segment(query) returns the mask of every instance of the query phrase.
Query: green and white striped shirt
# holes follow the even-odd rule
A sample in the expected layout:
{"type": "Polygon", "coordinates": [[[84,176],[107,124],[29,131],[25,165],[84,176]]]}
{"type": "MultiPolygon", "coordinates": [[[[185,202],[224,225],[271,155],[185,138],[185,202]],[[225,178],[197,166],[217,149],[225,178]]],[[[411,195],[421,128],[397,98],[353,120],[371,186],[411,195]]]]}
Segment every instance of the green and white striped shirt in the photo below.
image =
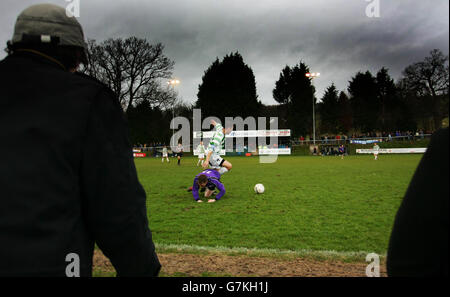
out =
{"type": "Polygon", "coordinates": [[[220,152],[224,146],[225,136],[223,132],[223,128],[221,124],[217,123],[215,127],[215,132],[211,138],[208,147],[208,151],[211,151],[216,154],[220,154],[220,152]]]}
{"type": "Polygon", "coordinates": [[[197,148],[197,153],[202,154],[206,153],[205,152],[205,148],[204,145],[200,144],[199,144],[197,148]]]}

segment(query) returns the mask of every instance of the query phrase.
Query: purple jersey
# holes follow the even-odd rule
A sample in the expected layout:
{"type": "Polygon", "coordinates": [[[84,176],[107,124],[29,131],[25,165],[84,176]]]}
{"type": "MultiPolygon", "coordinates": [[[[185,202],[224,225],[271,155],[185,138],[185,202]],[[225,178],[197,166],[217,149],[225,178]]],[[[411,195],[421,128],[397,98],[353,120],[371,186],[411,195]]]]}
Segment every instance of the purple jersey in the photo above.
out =
{"type": "Polygon", "coordinates": [[[219,191],[220,192],[216,195],[215,199],[218,200],[225,194],[225,189],[224,185],[220,182],[220,178],[221,176],[219,172],[215,170],[207,169],[198,174],[195,178],[193,183],[192,192],[193,196],[196,201],[199,199],[199,192],[198,177],[201,175],[206,175],[208,180],[206,187],[206,188],[210,190],[214,190],[216,187],[219,191]]]}

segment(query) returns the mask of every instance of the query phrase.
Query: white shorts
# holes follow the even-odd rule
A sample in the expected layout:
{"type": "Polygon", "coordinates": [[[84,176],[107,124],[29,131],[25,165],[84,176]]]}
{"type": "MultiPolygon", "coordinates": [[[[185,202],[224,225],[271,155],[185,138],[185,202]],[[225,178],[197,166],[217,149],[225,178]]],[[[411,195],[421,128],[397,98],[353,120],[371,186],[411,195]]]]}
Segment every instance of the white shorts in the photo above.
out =
{"type": "Polygon", "coordinates": [[[204,159],[205,158],[205,154],[204,153],[200,153],[198,156],[199,159],[204,159]]]}
{"type": "Polygon", "coordinates": [[[168,156],[168,154],[162,154],[163,159],[164,158],[167,158],[168,156]]]}
{"type": "Polygon", "coordinates": [[[217,154],[213,154],[210,159],[209,162],[210,167],[214,169],[218,169],[223,166],[222,165],[225,160],[219,155],[217,154]]]}
{"type": "Polygon", "coordinates": [[[373,153],[374,155],[378,155],[380,153],[378,151],[374,151],[373,153]]]}

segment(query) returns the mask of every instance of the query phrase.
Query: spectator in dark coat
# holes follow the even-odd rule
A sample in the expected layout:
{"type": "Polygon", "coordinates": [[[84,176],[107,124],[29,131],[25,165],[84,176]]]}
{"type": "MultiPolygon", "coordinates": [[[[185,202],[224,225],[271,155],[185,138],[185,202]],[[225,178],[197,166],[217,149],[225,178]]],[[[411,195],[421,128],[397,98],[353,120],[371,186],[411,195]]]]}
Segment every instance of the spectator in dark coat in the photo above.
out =
{"type": "Polygon", "coordinates": [[[389,244],[387,259],[387,271],[389,276],[448,276],[449,205],[449,130],[447,128],[436,132],[433,136],[425,154],[422,159],[415,173],[396,216],[394,225],[389,244]]]}
{"type": "Polygon", "coordinates": [[[8,44],[9,56],[0,62],[0,238],[0,276],[66,276],[67,258],[75,260],[77,254],[79,271],[73,271],[73,276],[91,276],[93,252],[95,243],[111,261],[119,276],[157,276],[161,266],[157,256],[148,224],[145,193],[138,180],[128,135],[126,122],[118,100],[111,90],[104,85],[86,76],[73,73],[85,59],[83,33],[77,19],[67,17],[64,8],[48,4],[30,6],[18,16],[12,42],[8,44]]]}

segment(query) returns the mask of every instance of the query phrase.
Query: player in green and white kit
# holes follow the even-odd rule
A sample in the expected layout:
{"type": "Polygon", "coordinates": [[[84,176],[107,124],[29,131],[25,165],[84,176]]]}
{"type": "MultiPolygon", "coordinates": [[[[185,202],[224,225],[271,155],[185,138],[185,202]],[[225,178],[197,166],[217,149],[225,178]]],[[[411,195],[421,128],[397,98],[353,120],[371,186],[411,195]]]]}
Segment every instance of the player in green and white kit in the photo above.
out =
{"type": "Polygon", "coordinates": [[[164,158],[168,159],[167,160],[167,162],[170,162],[168,156],[168,151],[166,146],[164,146],[162,152],[162,162],[164,162],[164,158]]]}
{"type": "Polygon", "coordinates": [[[379,159],[378,158],[379,150],[380,148],[376,142],[373,148],[373,152],[375,160],[379,159]]]}
{"type": "Polygon", "coordinates": [[[198,167],[200,163],[202,166],[204,161],[205,155],[205,148],[203,144],[203,142],[202,140],[198,146],[197,145],[198,161],[197,165],[198,167]]]}
{"type": "Polygon", "coordinates": [[[215,128],[215,132],[211,138],[208,147],[206,151],[206,158],[202,165],[205,170],[209,164],[211,168],[220,171],[218,172],[222,175],[232,169],[232,164],[224,159],[220,156],[220,151],[223,149],[225,141],[225,135],[231,132],[232,128],[225,129],[221,124],[217,123],[212,119],[211,123],[215,128]]]}

